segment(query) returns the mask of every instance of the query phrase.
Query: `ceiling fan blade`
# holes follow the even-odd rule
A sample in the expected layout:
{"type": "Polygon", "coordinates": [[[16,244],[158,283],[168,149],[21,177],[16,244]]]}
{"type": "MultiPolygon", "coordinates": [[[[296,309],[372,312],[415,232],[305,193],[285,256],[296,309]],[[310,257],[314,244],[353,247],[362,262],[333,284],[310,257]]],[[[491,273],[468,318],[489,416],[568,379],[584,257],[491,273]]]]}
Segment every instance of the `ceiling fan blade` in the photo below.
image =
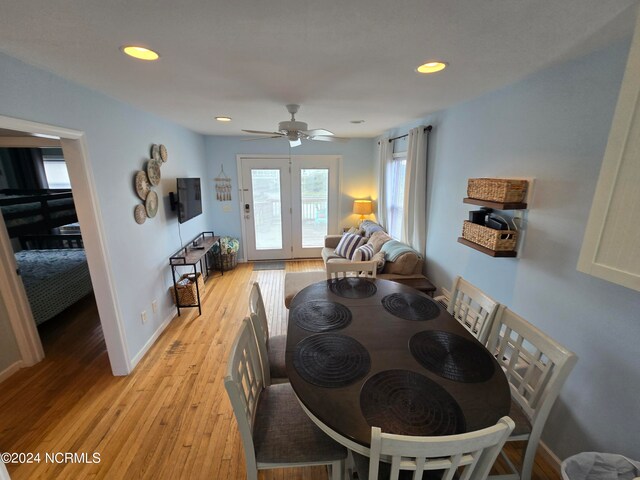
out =
{"type": "Polygon", "coordinates": [[[310,140],[322,141],[335,142],[342,142],[350,140],[348,138],[331,136],[313,136],[315,137],[310,137],[310,140]]]}
{"type": "Polygon", "coordinates": [[[295,147],[301,145],[302,143],[300,139],[296,139],[298,140],[289,140],[290,144],[290,147],[295,147]]]}
{"type": "Polygon", "coordinates": [[[313,130],[304,131],[303,133],[307,134],[306,135],[311,137],[320,135],[325,136],[334,136],[334,133],[325,129],[311,129],[313,130]]]}
{"type": "Polygon", "coordinates": [[[257,131],[255,130],[241,130],[244,132],[255,134],[268,135],[279,136],[283,136],[285,135],[279,132],[257,131]]]}
{"type": "Polygon", "coordinates": [[[281,138],[281,136],[279,135],[277,136],[266,136],[262,137],[246,138],[242,139],[242,141],[251,141],[260,140],[277,138],[281,138]]]}

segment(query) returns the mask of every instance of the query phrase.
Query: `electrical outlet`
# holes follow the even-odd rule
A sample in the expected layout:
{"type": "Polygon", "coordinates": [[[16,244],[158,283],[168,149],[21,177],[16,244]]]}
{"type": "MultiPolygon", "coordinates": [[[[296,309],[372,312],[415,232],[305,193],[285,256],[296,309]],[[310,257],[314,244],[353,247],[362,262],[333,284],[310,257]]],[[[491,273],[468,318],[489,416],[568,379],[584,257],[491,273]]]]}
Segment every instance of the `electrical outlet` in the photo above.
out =
{"type": "Polygon", "coordinates": [[[141,314],[141,320],[144,325],[147,321],[147,313],[146,311],[142,311],[141,314]]]}
{"type": "Polygon", "coordinates": [[[154,314],[157,313],[158,308],[157,301],[158,300],[154,299],[151,304],[152,306],[152,310],[154,314]]]}

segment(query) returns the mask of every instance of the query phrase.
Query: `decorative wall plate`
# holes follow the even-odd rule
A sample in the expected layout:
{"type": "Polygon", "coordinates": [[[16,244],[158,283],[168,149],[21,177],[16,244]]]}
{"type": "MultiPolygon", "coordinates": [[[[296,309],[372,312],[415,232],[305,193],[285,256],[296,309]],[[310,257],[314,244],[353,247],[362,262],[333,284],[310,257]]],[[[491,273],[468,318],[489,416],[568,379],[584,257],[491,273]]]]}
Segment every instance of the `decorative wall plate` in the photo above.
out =
{"type": "Polygon", "coordinates": [[[149,218],[153,218],[157,214],[158,208],[158,197],[156,192],[151,189],[146,198],[145,203],[146,214],[149,218]]]}
{"type": "Polygon", "coordinates": [[[147,173],[143,171],[137,171],[134,178],[136,192],[139,197],[143,200],[145,200],[151,188],[148,180],[147,173]]]}
{"type": "Polygon", "coordinates": [[[166,146],[162,144],[160,144],[159,147],[159,155],[162,162],[167,162],[168,158],[168,152],[166,146]]]}
{"type": "Polygon", "coordinates": [[[160,183],[161,177],[161,172],[160,168],[161,162],[160,160],[150,159],[147,164],[147,174],[149,181],[151,185],[156,186],[160,183]]]}
{"type": "Polygon", "coordinates": [[[145,222],[147,217],[145,209],[145,205],[139,204],[135,206],[134,212],[134,216],[136,223],[141,224],[145,222]]]}
{"type": "Polygon", "coordinates": [[[160,160],[160,152],[159,145],[155,144],[152,144],[150,150],[150,156],[151,158],[156,160],[160,160]]]}

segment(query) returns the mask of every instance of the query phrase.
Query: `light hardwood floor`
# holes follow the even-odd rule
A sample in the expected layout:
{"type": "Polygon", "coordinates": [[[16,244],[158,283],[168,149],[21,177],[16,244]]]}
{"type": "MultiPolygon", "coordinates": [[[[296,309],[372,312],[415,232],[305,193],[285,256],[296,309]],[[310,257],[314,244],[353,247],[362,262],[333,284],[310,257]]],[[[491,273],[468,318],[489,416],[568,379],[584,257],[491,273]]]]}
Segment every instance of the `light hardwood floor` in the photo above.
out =
{"type": "MultiPolygon", "coordinates": [[[[45,360],[37,365],[20,371],[0,385],[0,452],[41,453],[41,463],[7,465],[13,480],[30,479],[244,479],[245,473],[242,446],[223,383],[228,352],[240,322],[246,314],[251,281],[260,281],[271,324],[271,335],[286,333],[286,310],[283,305],[285,271],[253,271],[251,264],[241,264],[235,269],[208,281],[202,317],[194,310],[174,319],[132,374],[126,377],[112,377],[94,302],[90,296],[77,304],[62,321],[44,325],[41,333],[46,354],[45,360]],[[47,463],[45,454],[57,452],[84,454],[91,458],[94,453],[99,454],[100,463],[47,463]]],[[[323,467],[284,469],[260,472],[262,480],[318,480],[327,478],[323,467]]],[[[538,458],[533,472],[536,480],[561,478],[548,464],[538,458]]],[[[287,262],[287,271],[318,270],[323,264],[316,260],[287,262]]],[[[509,454],[516,459],[521,452],[510,448],[509,454]]]]}

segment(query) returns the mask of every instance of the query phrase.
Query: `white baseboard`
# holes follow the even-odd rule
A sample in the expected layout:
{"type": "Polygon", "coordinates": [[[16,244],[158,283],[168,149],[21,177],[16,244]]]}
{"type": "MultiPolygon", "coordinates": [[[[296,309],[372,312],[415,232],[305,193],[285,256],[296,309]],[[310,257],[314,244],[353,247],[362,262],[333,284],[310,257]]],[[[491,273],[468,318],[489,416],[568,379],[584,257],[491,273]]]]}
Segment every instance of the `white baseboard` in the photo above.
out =
{"type": "Polygon", "coordinates": [[[16,372],[23,367],[23,362],[22,360],[18,360],[18,361],[12,364],[8,367],[2,371],[0,373],[0,382],[2,382],[8,378],[16,372]]]}
{"type": "Polygon", "coordinates": [[[162,323],[156,330],[139,352],[131,359],[131,371],[133,371],[137,365],[144,356],[153,345],[169,324],[177,315],[175,314],[170,314],[162,323]]]}
{"type": "Polygon", "coordinates": [[[557,471],[560,476],[561,466],[562,461],[558,457],[543,441],[540,441],[538,451],[547,463],[557,471]]]}

